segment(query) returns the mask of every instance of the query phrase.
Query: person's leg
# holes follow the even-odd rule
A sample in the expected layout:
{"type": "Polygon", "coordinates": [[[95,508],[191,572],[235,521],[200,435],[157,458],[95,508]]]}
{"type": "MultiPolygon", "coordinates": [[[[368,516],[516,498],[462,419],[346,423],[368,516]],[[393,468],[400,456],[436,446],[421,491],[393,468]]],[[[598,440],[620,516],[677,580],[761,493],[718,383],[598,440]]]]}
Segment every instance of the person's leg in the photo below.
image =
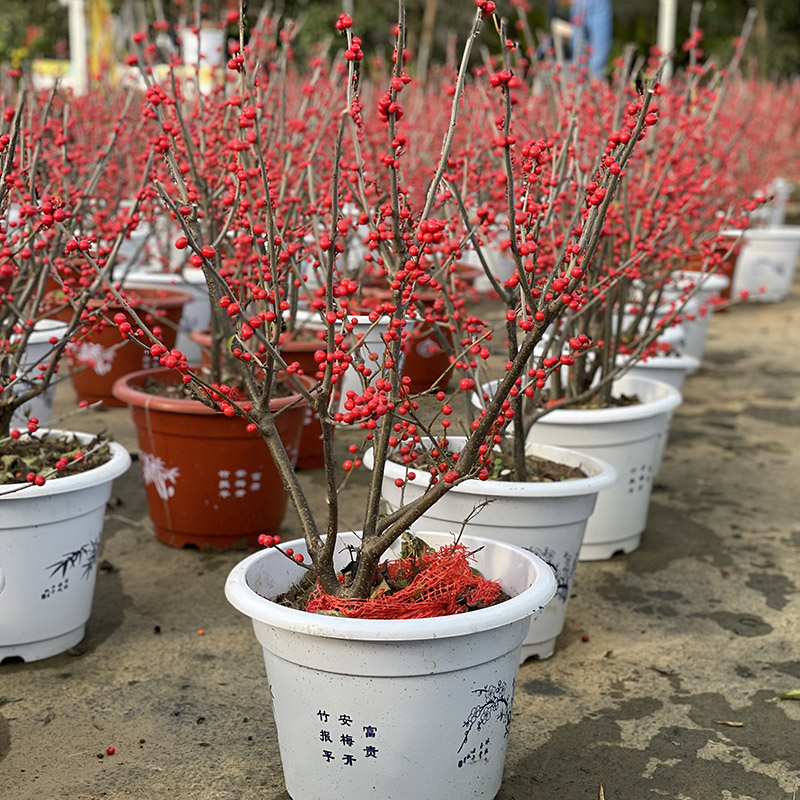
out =
{"type": "Polygon", "coordinates": [[[590,76],[597,78],[604,76],[612,41],[613,18],[610,0],[575,0],[572,5],[571,20],[575,26],[575,33],[573,39],[573,58],[577,59],[581,56],[583,48],[587,46],[591,48],[588,65],[590,76]]]}
{"type": "Polygon", "coordinates": [[[589,57],[589,71],[591,76],[597,78],[604,77],[609,55],[611,50],[613,31],[613,18],[611,0],[590,0],[587,4],[587,22],[586,27],[589,45],[592,51],[589,57]]]}

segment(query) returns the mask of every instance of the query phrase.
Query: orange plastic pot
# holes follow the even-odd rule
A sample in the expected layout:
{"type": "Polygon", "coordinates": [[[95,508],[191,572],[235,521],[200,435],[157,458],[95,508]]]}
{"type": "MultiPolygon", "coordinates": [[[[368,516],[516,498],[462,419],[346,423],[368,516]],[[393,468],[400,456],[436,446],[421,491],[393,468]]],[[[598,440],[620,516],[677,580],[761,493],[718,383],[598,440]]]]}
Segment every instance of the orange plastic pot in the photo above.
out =
{"type": "MultiPolygon", "coordinates": [[[[150,356],[149,351],[130,341],[122,339],[116,325],[110,324],[93,330],[72,349],[68,357],[69,366],[72,371],[71,380],[79,400],[91,402],[101,401],[105,406],[123,406],[126,404],[113,396],[112,389],[116,381],[124,375],[140,370],[158,366],[158,361],[150,356]]],[[[151,330],[155,327],[160,329],[160,341],[169,349],[174,348],[183,307],[193,299],[189,294],[170,290],[142,288],[126,293],[131,305],[142,320],[151,330]]],[[[120,312],[125,313],[128,320],[136,328],[136,323],[121,305],[115,303],[102,308],[104,315],[110,319],[120,312]]],[[[100,300],[92,300],[88,309],[91,314],[103,305],[100,300]]],[[[69,319],[73,313],[69,310],[64,311],[69,319]]],[[[55,318],[62,316],[56,313],[55,318]]]]}
{"type": "MultiPolygon", "coordinates": [[[[324,467],[324,456],[321,425],[319,416],[310,406],[306,406],[298,452],[296,467],[299,471],[324,467]]],[[[314,353],[325,345],[318,340],[310,340],[289,338],[280,343],[280,352],[287,364],[298,362],[304,374],[309,377],[313,377],[317,371],[317,364],[314,358],[314,353]]],[[[192,339],[203,348],[202,359],[204,367],[210,367],[211,334],[207,331],[195,331],[190,334],[192,339]]]]}
{"type": "MultiPolygon", "coordinates": [[[[733,282],[733,274],[740,249],[740,245],[729,252],[727,247],[718,247],[716,252],[723,256],[724,260],[719,270],[720,274],[730,278],[731,282],[728,287],[720,292],[720,297],[727,304],[731,297],[731,286],[733,282]]],[[[688,271],[699,272],[703,270],[705,261],[702,255],[698,254],[694,254],[688,257],[682,268],[688,271]]],[[[715,313],[724,313],[726,310],[725,305],[714,309],[715,313]]]]}
{"type": "MultiPolygon", "coordinates": [[[[159,541],[174,547],[228,548],[244,540],[255,543],[259,534],[276,534],[286,513],[288,495],[266,444],[257,433],[248,432],[242,419],[223,415],[194,400],[165,397],[144,392],[141,388],[149,377],[170,384],[181,382],[178,371],[159,368],[139,371],[122,377],[113,386],[114,395],[123,404],[130,405],[136,427],[149,513],[159,541]]],[[[270,407],[273,411],[283,410],[275,419],[279,434],[290,457],[295,460],[307,404],[297,394],[272,400],[270,407]]]]}

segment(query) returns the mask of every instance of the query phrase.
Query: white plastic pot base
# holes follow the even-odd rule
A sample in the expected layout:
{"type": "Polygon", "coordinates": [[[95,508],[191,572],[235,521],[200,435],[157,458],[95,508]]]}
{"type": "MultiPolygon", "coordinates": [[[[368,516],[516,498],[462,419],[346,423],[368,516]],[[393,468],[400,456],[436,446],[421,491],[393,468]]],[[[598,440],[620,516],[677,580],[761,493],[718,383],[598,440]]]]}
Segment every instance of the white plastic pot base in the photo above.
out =
{"type": "Polygon", "coordinates": [[[84,624],[71,631],[48,639],[23,644],[0,646],[0,665],[7,659],[21,659],[27,663],[44,659],[63,653],[80,642],[84,638],[86,625],[84,624]]]}
{"type": "Polygon", "coordinates": [[[640,545],[642,536],[642,532],[637,534],[620,540],[610,542],[588,543],[584,542],[579,554],[579,561],[596,561],[607,560],[618,553],[628,554],[636,550],[640,545]]]}
{"type": "Polygon", "coordinates": [[[550,639],[533,643],[524,642],[520,650],[519,664],[523,664],[527,659],[534,658],[543,659],[550,658],[554,653],[556,641],[556,636],[550,639]]]}

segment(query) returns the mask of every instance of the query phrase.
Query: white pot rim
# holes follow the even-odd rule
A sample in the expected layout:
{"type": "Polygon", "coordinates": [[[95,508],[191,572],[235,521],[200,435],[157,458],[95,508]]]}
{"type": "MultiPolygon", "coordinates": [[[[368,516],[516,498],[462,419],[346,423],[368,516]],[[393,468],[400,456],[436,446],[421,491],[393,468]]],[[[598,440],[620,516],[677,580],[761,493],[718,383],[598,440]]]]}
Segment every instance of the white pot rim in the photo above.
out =
{"type": "MultiPolygon", "coordinates": [[[[536,456],[569,466],[578,466],[593,473],[585,478],[550,482],[531,482],[467,480],[451,488],[448,492],[480,496],[509,497],[563,497],[583,495],[598,492],[613,485],[617,478],[616,470],[605,461],[577,451],[551,445],[527,443],[526,454],[536,456]]],[[[396,462],[386,461],[385,476],[391,478],[397,477],[404,478],[409,468],[396,462]]],[[[423,471],[408,482],[424,490],[428,487],[429,472],[423,471]]],[[[374,462],[372,447],[363,456],[364,465],[371,469],[374,462]]],[[[451,443],[457,444],[465,442],[465,437],[448,437],[451,443]]]]}
{"type": "Polygon", "coordinates": [[[68,327],[67,323],[63,321],[51,319],[41,319],[35,323],[28,339],[28,344],[40,344],[48,342],[51,337],[55,335],[60,336],[64,334],[68,327]]]}
{"type": "MultiPolygon", "coordinates": [[[[685,354],[672,354],[668,355],[657,355],[651,356],[644,360],[640,359],[630,366],[633,369],[661,369],[681,371],[694,368],[699,366],[700,360],[693,356],[685,354]]],[[[617,356],[623,364],[625,356],[617,356]]]]}
{"type": "MultiPolygon", "coordinates": [[[[248,572],[265,558],[285,558],[271,550],[263,550],[248,557],[235,566],[228,576],[225,587],[226,598],[236,609],[253,619],[275,627],[301,634],[338,639],[366,641],[413,641],[461,636],[503,626],[524,618],[545,605],[555,595],[556,583],[551,568],[530,552],[506,543],[473,536],[465,536],[460,540],[471,549],[489,546],[508,551],[509,559],[515,558],[535,570],[536,578],[529,588],[508,600],[490,607],[455,615],[421,619],[385,620],[365,620],[315,614],[281,606],[263,597],[250,587],[247,581],[248,572]]],[[[418,532],[414,534],[438,546],[455,540],[451,534],[418,532]]],[[[291,547],[297,551],[305,552],[305,542],[301,540],[283,543],[283,547],[291,547]]]]}
{"type": "Polygon", "coordinates": [[[681,393],[675,388],[661,381],[635,376],[626,375],[619,378],[629,384],[625,391],[641,394],[655,392],[659,395],[656,399],[629,406],[601,409],[556,409],[550,412],[536,424],[550,423],[583,425],[583,424],[627,422],[651,417],[670,412],[682,403],[681,393]]]}
{"type": "MultiPolygon", "coordinates": [[[[656,394],[656,399],[629,406],[599,409],[554,409],[534,424],[542,424],[555,423],[563,425],[603,424],[625,422],[644,419],[672,411],[682,403],[681,393],[669,384],[652,379],[626,374],[617,379],[628,384],[624,390],[629,393],[656,394]]],[[[497,381],[492,381],[482,385],[482,390],[490,394],[497,381]]],[[[475,395],[472,400],[479,408],[483,405],[475,395]]]]}
{"type": "Polygon", "coordinates": [[[388,324],[390,317],[384,313],[378,314],[378,319],[374,321],[370,319],[370,314],[348,313],[344,316],[346,320],[356,326],[363,326],[370,327],[374,325],[377,327],[388,324]]]}
{"type": "MultiPolygon", "coordinates": [[[[37,486],[26,483],[0,485],[0,502],[22,499],[39,499],[59,494],[81,490],[113,479],[123,474],[130,467],[131,459],[127,450],[117,442],[109,441],[109,446],[112,456],[110,460],[101,465],[90,470],[72,475],[47,480],[43,486],[37,486]]],[[[56,429],[47,429],[41,428],[34,435],[40,438],[46,434],[65,435],[76,435],[83,444],[94,439],[94,434],[56,429]]]]}
{"type": "Polygon", "coordinates": [[[682,290],[686,284],[692,283],[698,286],[697,292],[703,294],[713,294],[721,291],[727,288],[730,284],[730,279],[726,276],[711,272],[703,272],[687,270],[676,270],[671,275],[671,281],[666,288],[670,288],[682,290]]]}
{"type": "Polygon", "coordinates": [[[728,229],[721,232],[723,236],[734,237],[741,237],[746,240],[800,240],[800,226],[781,225],[762,228],[734,229],[728,229]]]}
{"type": "Polygon", "coordinates": [[[165,286],[198,286],[206,284],[204,273],[201,268],[186,266],[183,271],[169,272],[144,270],[130,271],[123,280],[123,287],[139,288],[151,285],[160,287],[165,286]]]}

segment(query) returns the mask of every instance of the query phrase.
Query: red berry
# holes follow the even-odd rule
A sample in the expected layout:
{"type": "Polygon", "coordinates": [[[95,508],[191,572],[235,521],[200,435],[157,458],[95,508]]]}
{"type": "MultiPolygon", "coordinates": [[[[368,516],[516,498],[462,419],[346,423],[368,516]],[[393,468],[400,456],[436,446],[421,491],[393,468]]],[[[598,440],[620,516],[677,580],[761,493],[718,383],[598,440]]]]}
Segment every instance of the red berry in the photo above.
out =
{"type": "Polygon", "coordinates": [[[110,756],[115,754],[115,749],[113,746],[109,746],[106,750],[106,754],[110,756]]]}

